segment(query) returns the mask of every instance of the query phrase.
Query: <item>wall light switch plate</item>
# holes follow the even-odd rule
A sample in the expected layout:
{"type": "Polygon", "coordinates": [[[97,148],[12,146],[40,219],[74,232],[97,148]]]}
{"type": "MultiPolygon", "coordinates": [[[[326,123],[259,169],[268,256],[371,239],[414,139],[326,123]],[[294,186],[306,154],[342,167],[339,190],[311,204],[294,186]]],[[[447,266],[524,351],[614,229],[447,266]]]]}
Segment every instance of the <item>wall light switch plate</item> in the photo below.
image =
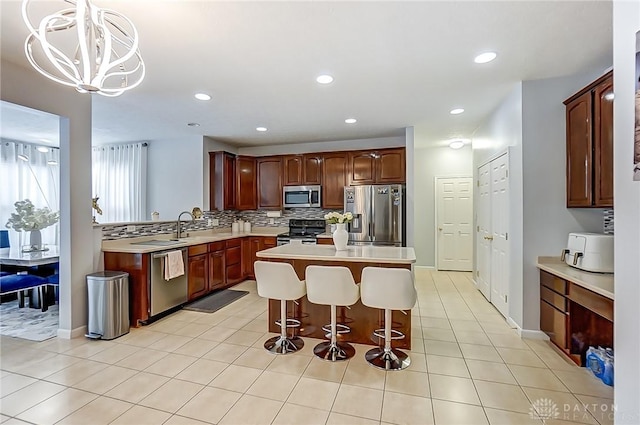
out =
{"type": "Polygon", "coordinates": [[[126,232],[134,232],[136,230],[136,226],[134,225],[128,225],[126,230],[128,231],[126,232]]]}

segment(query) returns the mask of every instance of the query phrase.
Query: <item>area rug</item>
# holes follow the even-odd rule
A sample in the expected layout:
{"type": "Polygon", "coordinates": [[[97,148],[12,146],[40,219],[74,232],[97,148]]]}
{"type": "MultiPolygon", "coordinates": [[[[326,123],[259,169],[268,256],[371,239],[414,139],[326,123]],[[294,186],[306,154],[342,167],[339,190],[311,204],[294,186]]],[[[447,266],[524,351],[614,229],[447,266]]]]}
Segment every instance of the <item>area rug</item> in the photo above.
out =
{"type": "Polygon", "coordinates": [[[183,307],[183,309],[192,311],[212,313],[222,308],[236,300],[248,294],[248,291],[242,291],[226,289],[219,291],[191,303],[183,307]]]}
{"type": "Polygon", "coordinates": [[[26,307],[22,308],[18,308],[18,300],[0,303],[0,335],[14,337],[36,341],[43,341],[56,336],[59,325],[59,314],[58,305],[50,306],[46,312],[43,312],[39,309],[26,307]]]}

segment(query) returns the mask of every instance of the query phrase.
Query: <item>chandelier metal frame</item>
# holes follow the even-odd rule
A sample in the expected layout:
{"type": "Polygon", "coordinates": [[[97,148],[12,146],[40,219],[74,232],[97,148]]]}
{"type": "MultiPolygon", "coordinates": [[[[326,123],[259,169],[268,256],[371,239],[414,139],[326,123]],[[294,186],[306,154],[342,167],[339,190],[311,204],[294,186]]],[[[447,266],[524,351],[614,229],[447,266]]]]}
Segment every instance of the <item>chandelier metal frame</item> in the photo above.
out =
{"type": "Polygon", "coordinates": [[[145,74],[145,65],[139,50],[138,32],[130,19],[116,11],[97,7],[88,0],[64,0],[75,6],[45,16],[36,27],[31,22],[28,11],[30,0],[22,0],[22,17],[30,33],[25,40],[24,49],[28,60],[37,71],[46,77],[60,84],[75,87],[80,93],[94,93],[111,97],[117,96],[139,85],[143,81],[145,74]]]}

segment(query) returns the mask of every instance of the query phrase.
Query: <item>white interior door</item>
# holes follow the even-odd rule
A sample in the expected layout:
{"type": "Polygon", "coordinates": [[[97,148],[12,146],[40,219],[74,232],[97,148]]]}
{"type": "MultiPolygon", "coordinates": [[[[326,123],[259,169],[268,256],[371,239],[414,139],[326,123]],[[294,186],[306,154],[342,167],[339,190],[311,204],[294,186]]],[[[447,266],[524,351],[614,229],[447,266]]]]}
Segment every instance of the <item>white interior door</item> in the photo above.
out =
{"type": "Polygon", "coordinates": [[[486,164],[478,169],[477,231],[477,237],[476,241],[477,251],[477,261],[476,284],[481,293],[490,301],[491,253],[491,245],[490,241],[491,233],[491,193],[490,164],[486,164]]]}
{"type": "Polygon", "coordinates": [[[508,155],[504,154],[490,163],[491,202],[491,235],[489,239],[491,246],[490,300],[504,316],[508,317],[509,270],[509,253],[508,244],[509,212],[508,155]]]}
{"type": "Polygon", "coordinates": [[[473,266],[472,262],[473,254],[472,226],[473,220],[473,179],[469,177],[436,178],[437,231],[437,270],[471,271],[473,266]]]}

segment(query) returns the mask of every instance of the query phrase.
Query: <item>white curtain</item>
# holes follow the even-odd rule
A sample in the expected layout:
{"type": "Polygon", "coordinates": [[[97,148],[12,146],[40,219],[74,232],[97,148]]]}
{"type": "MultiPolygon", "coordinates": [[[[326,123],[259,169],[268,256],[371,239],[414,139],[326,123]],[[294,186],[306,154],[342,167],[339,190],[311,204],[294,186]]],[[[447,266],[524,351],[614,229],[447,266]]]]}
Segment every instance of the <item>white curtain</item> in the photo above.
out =
{"type": "Polygon", "coordinates": [[[146,211],[147,143],[142,143],[131,144],[107,145],[92,147],[92,197],[99,197],[98,203],[103,212],[102,216],[94,213],[99,223],[127,222],[144,220],[146,211]]]}
{"type": "MultiPolygon", "coordinates": [[[[15,211],[14,202],[30,199],[36,208],[48,207],[53,212],[59,211],[59,148],[50,148],[44,153],[44,146],[39,146],[6,140],[2,140],[0,147],[0,228],[5,229],[7,221],[15,211]]],[[[41,230],[43,244],[59,245],[59,222],[41,230]]],[[[9,229],[10,243],[12,247],[18,247],[29,244],[29,232],[19,232],[9,229]]]]}

